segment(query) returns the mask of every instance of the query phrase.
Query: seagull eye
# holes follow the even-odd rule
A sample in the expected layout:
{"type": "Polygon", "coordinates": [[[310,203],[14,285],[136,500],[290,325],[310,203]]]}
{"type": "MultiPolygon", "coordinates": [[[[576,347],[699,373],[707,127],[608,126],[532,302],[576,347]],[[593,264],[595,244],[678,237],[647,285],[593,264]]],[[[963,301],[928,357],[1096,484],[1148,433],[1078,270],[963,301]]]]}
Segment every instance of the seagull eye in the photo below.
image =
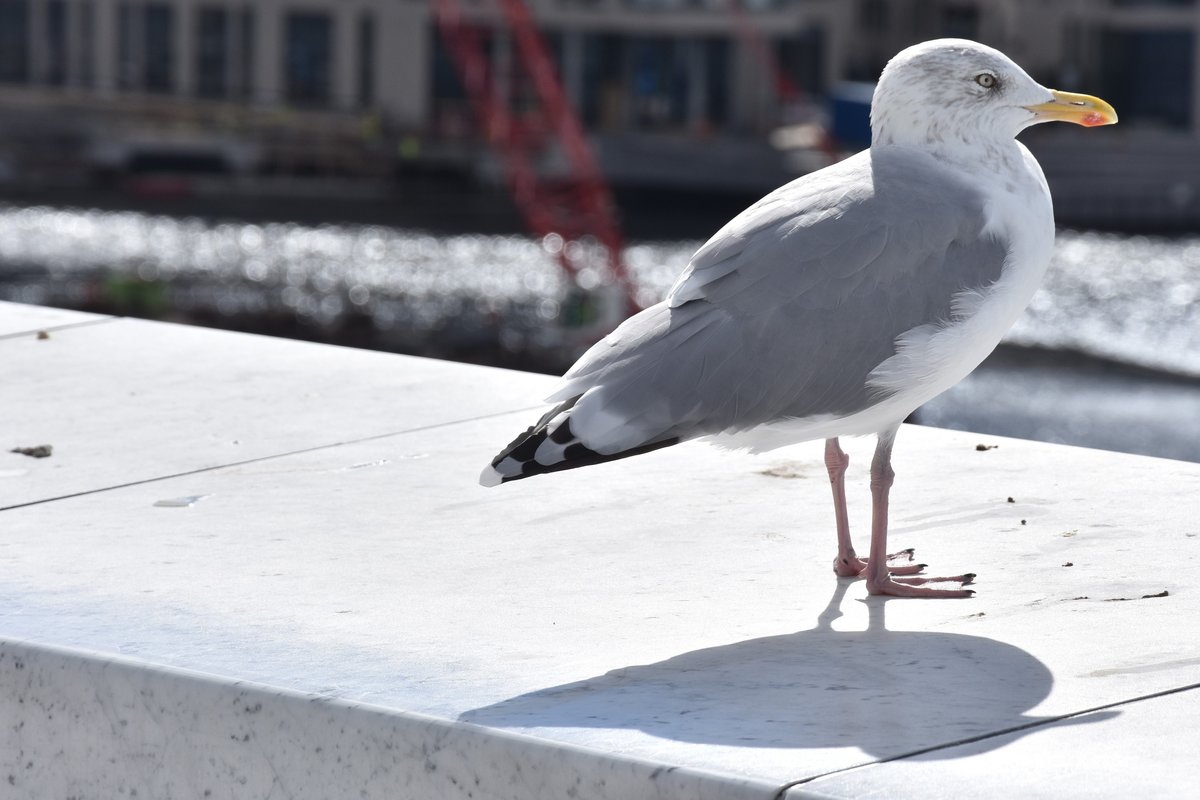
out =
{"type": "Polygon", "coordinates": [[[989,73],[981,73],[975,77],[975,82],[986,89],[991,89],[996,85],[997,81],[996,77],[989,73]]]}

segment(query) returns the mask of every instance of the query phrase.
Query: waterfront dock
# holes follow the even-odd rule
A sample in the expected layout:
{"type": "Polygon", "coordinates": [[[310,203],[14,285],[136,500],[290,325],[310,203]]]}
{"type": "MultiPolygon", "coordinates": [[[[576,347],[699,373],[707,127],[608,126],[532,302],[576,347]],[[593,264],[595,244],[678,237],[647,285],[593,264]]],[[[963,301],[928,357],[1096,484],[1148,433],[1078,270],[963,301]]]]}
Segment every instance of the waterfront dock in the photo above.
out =
{"type": "MultiPolygon", "coordinates": [[[[0,671],[0,797],[538,798],[1191,797],[1200,760],[1195,722],[1200,712],[1200,513],[1200,464],[905,425],[897,442],[891,540],[939,573],[977,571],[976,597],[961,602],[869,599],[861,582],[835,579],[832,508],[819,443],[752,456],[689,443],[632,459],[484,490],[475,481],[490,457],[535,418],[553,377],[206,329],[0,302],[0,671]],[[9,451],[51,445],[47,458],[9,451]]],[[[871,440],[848,441],[851,523],[865,549],[871,440]]]]}

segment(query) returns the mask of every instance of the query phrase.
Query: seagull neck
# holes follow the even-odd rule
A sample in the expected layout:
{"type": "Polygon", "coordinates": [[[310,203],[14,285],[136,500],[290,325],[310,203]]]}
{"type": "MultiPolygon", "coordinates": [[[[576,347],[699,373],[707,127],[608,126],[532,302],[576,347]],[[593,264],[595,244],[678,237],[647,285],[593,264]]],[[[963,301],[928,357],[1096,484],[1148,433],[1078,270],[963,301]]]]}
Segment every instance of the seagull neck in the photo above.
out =
{"type": "Polygon", "coordinates": [[[884,133],[873,138],[872,146],[890,146],[909,147],[931,155],[940,162],[975,174],[990,172],[999,175],[1009,175],[1023,164],[1023,157],[1016,140],[1011,138],[979,139],[972,141],[960,138],[904,137],[884,133]]]}

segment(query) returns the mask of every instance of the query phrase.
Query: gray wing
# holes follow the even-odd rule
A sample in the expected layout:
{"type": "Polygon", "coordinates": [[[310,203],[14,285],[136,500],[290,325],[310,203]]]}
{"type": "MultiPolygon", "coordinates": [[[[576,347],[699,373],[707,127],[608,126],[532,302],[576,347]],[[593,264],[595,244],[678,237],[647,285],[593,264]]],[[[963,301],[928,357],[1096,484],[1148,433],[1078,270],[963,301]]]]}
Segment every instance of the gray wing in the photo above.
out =
{"type": "Polygon", "coordinates": [[[865,153],[780,188],[733,220],[698,251],[665,302],[638,314],[596,345],[567,373],[551,400],[581,397],[572,413],[572,428],[589,447],[613,452],[666,437],[690,437],[743,430],[768,421],[822,414],[849,415],[884,398],[866,382],[871,371],[896,352],[896,338],[915,327],[951,321],[955,295],[991,285],[1000,277],[1008,250],[1005,242],[985,232],[986,217],[982,193],[926,155],[891,148],[865,153]]]}

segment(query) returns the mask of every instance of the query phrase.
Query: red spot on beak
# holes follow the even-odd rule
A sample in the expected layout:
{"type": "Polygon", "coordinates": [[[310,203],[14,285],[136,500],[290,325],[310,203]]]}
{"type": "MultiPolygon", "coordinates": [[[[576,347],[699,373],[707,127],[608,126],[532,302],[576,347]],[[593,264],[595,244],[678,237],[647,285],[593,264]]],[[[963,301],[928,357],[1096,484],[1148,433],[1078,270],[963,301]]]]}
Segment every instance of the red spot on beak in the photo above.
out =
{"type": "Polygon", "coordinates": [[[1081,124],[1088,127],[1100,126],[1106,124],[1106,118],[1098,112],[1092,112],[1082,117],[1081,124]]]}

